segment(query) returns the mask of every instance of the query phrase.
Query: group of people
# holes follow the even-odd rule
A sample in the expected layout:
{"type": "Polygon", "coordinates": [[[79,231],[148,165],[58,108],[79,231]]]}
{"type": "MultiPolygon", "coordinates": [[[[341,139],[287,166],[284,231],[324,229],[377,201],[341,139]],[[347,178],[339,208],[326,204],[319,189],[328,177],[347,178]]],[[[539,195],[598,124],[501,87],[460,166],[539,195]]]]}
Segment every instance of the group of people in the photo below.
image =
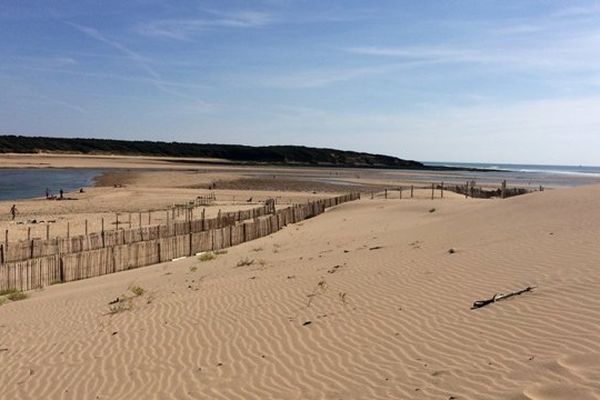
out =
{"type": "MultiPolygon", "coordinates": [[[[59,191],[59,197],[57,197],[51,194],[50,190],[46,187],[45,196],[46,194],[46,199],[54,199],[63,200],[64,198],[64,192],[62,188],[59,191]]],[[[12,220],[15,220],[18,213],[18,208],[17,210],[16,204],[13,204],[9,212],[10,215],[12,220]]],[[[80,192],[80,193],[84,193],[83,187],[82,189],[81,187],[80,192]]]]}
{"type": "MultiPolygon", "coordinates": [[[[50,190],[47,187],[45,192],[46,196],[46,199],[53,199],[57,198],[55,196],[51,194],[50,190]]],[[[65,197],[63,197],[64,193],[62,187],[59,192],[59,196],[58,199],[61,200],[65,197]]]]}

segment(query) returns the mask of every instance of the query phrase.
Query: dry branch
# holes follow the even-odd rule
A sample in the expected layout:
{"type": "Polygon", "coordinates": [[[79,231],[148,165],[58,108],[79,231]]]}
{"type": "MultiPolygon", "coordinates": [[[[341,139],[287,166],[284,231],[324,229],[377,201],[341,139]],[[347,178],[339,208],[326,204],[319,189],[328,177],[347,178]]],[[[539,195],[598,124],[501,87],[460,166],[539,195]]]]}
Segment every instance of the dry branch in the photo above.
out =
{"type": "Polygon", "coordinates": [[[492,298],[488,299],[480,300],[474,302],[471,309],[476,309],[484,307],[488,305],[496,302],[502,300],[528,292],[533,291],[534,287],[530,286],[526,288],[516,291],[510,292],[505,294],[499,293],[500,294],[495,294],[492,298]]]}

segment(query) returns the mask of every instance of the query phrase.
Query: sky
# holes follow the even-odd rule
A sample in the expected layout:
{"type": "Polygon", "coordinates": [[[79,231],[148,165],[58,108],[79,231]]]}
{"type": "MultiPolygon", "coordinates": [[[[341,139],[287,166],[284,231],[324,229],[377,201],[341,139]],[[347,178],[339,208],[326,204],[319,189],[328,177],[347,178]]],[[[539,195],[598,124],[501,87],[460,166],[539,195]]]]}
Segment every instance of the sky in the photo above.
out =
{"type": "Polygon", "coordinates": [[[241,1],[107,0],[0,0],[0,133],[9,134],[260,145],[294,144],[372,152],[425,161],[600,165],[600,1],[457,0],[449,1],[265,0],[241,1]]]}

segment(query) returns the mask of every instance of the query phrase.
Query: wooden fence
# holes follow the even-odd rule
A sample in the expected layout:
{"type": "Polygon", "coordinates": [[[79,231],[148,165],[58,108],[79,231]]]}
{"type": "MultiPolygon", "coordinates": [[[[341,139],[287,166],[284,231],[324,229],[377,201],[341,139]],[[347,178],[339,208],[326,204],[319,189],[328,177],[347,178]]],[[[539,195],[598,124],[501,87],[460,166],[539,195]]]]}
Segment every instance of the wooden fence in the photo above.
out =
{"type": "Polygon", "coordinates": [[[241,211],[219,213],[216,218],[208,219],[202,218],[194,220],[178,221],[174,220],[170,223],[152,226],[104,231],[83,235],[68,237],[61,237],[49,239],[33,239],[10,243],[6,242],[0,245],[0,264],[15,261],[24,261],[32,258],[93,250],[118,245],[130,244],[138,242],[199,232],[232,225],[240,221],[260,217],[274,212],[274,205],[270,202],[268,205],[241,211]]]}
{"type": "MultiPolygon", "coordinates": [[[[543,186],[533,189],[529,188],[515,187],[509,188],[505,179],[497,189],[487,189],[480,186],[476,186],[476,181],[467,181],[465,185],[445,184],[442,181],[440,184],[432,183],[430,185],[420,186],[413,185],[409,186],[390,188],[383,189],[383,195],[385,199],[394,197],[399,199],[406,198],[413,198],[415,189],[425,190],[429,192],[432,200],[437,197],[444,198],[444,191],[451,191],[456,193],[465,195],[465,197],[480,198],[493,198],[491,197],[506,198],[526,194],[537,190],[542,191],[544,190],[543,186]]],[[[374,191],[370,193],[372,199],[376,196],[374,191]]]]}
{"type": "Polygon", "coordinates": [[[97,247],[102,239],[89,239],[90,245],[75,241],[76,244],[55,245],[50,254],[41,254],[32,258],[0,264],[0,290],[12,289],[29,290],[43,287],[48,285],[93,277],[168,261],[176,258],[190,256],[200,252],[216,250],[232,246],[262,237],[278,231],[286,225],[319,215],[330,207],[360,198],[358,192],[341,196],[319,200],[274,211],[257,213],[256,209],[231,213],[224,213],[218,218],[211,220],[197,220],[174,224],[170,226],[161,225],[152,230],[146,230],[146,235],[139,233],[137,237],[132,232],[126,234],[122,231],[114,232],[115,236],[108,240],[104,237],[103,246],[97,247]]]}

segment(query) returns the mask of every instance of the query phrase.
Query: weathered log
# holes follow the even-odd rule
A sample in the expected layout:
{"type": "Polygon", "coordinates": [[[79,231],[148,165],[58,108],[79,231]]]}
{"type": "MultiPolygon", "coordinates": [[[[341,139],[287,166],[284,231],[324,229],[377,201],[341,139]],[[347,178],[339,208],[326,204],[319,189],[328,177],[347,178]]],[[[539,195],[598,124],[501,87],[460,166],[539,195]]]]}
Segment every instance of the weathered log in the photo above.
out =
{"type": "Polygon", "coordinates": [[[495,294],[492,298],[488,299],[480,300],[474,302],[471,309],[476,309],[484,307],[492,303],[512,297],[518,295],[528,292],[532,291],[536,287],[529,286],[527,288],[512,292],[504,294],[500,293],[499,294],[495,294]]]}

